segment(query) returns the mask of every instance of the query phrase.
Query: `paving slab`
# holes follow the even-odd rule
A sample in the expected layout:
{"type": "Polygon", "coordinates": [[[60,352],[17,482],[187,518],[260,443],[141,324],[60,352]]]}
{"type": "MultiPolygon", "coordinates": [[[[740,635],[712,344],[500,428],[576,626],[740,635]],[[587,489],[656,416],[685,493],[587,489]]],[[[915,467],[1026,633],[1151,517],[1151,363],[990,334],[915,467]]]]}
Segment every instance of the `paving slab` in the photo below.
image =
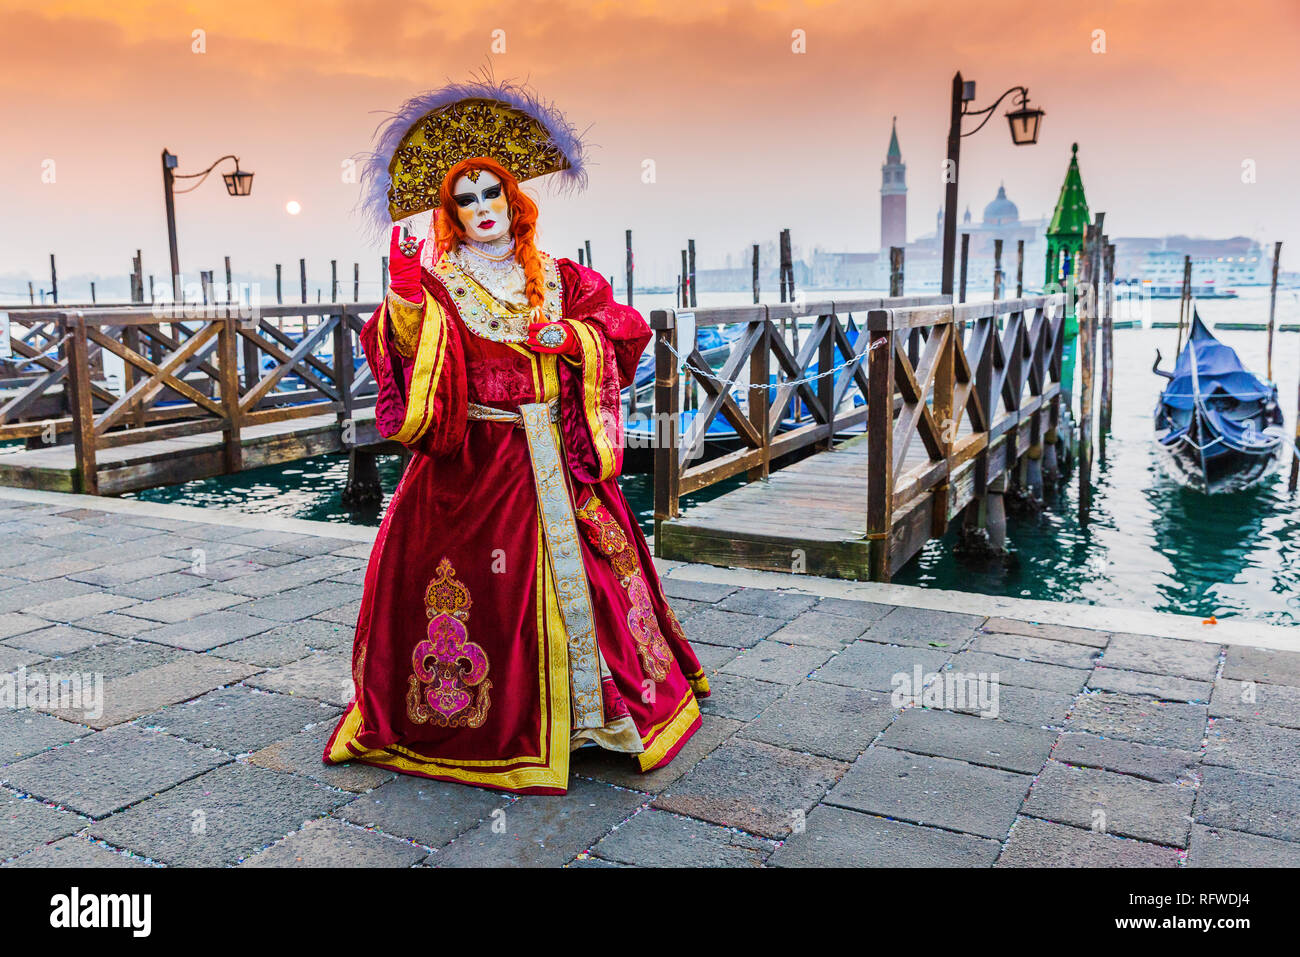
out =
{"type": "Polygon", "coordinates": [[[101,635],[98,643],[60,658],[49,668],[64,674],[77,673],[102,675],[106,681],[142,671],[186,657],[187,653],[178,649],[168,648],[133,640],[123,640],[101,635]]]}
{"type": "Polygon", "coordinates": [[[86,736],[65,745],[0,769],[0,779],[7,785],[94,818],[102,818],[231,760],[228,754],[162,734],[133,726],[122,726],[86,736]]]}
{"type": "Polygon", "coordinates": [[[12,764],[38,753],[93,733],[93,729],[29,709],[6,709],[0,710],[0,765],[12,764]]]}
{"type": "Polygon", "coordinates": [[[1223,670],[1223,677],[1241,680],[1249,680],[1300,687],[1300,652],[1266,649],[1234,645],[1227,648],[1223,670]]]}
{"type": "Polygon", "coordinates": [[[891,613],[873,622],[863,634],[863,640],[921,648],[932,647],[945,647],[955,651],[973,637],[985,620],[983,616],[900,606],[891,613]]]}
{"type": "Polygon", "coordinates": [[[990,617],[983,627],[984,631],[1025,636],[1077,643],[1097,648],[1105,648],[1112,636],[1112,632],[1078,627],[1048,624],[1001,617],[990,617]]]}
{"type": "Polygon", "coordinates": [[[571,782],[567,793],[562,796],[522,796],[493,819],[481,823],[432,855],[425,863],[437,867],[536,867],[561,866],[586,851],[645,801],[645,795],[596,782],[579,779],[571,782]]]}
{"type": "Polygon", "coordinates": [[[344,708],[352,700],[354,693],[349,655],[339,651],[319,651],[283,666],[260,672],[246,681],[252,686],[292,695],[301,695],[344,708]]]}
{"type": "Polygon", "coordinates": [[[719,672],[710,676],[711,695],[698,701],[702,715],[716,716],[741,721],[751,721],[788,690],[788,686],[719,672]]]}
{"type": "Polygon", "coordinates": [[[0,643],[8,647],[20,649],[47,657],[58,658],[67,656],[97,644],[112,640],[104,634],[69,625],[52,625],[7,639],[0,643]]]}
{"type": "Polygon", "coordinates": [[[51,713],[69,720],[79,720],[96,728],[106,728],[129,721],[168,705],[187,700],[227,684],[233,683],[256,672],[253,666],[187,653],[187,657],[176,659],[160,665],[104,682],[102,715],[94,716],[76,710],[50,709],[51,713]]]}
{"type": "Polygon", "coordinates": [[[1205,764],[1231,767],[1300,779],[1300,730],[1276,727],[1258,721],[1218,718],[1211,721],[1207,733],[1205,764]]]}
{"type": "Polygon", "coordinates": [[[720,669],[721,673],[742,676],[764,681],[790,685],[801,681],[827,661],[834,654],[831,650],[814,646],[784,643],[769,638],[759,642],[752,647],[743,650],[727,664],[720,669]]]}
{"type": "Polygon", "coordinates": [[[816,613],[848,618],[856,622],[861,622],[865,627],[891,613],[897,606],[861,600],[825,597],[819,600],[812,610],[816,613]]]}
{"type": "Polygon", "coordinates": [[[244,861],[240,867],[298,867],[319,868],[410,867],[429,855],[427,849],[332,819],[317,819],[309,822],[277,843],[244,861]]]}
{"type": "Polygon", "coordinates": [[[592,848],[592,853],[614,862],[644,867],[760,867],[776,847],[776,843],[741,832],[648,807],[616,827],[592,848]]]}
{"type": "Polygon", "coordinates": [[[1182,855],[1177,849],[1023,816],[1016,823],[997,862],[996,867],[1172,868],[1179,867],[1182,855]]]}
{"type": "Polygon", "coordinates": [[[739,648],[699,643],[692,643],[692,648],[701,666],[709,677],[712,686],[714,673],[734,658],[743,650],[739,648]]]}
{"type": "Polygon", "coordinates": [[[981,652],[967,650],[954,656],[952,662],[953,670],[967,673],[997,675],[1000,684],[1073,694],[1081,692],[1089,678],[1090,670],[1042,662],[1029,661],[981,652]]]}
{"type": "Polygon", "coordinates": [[[763,711],[761,715],[739,732],[741,737],[793,750],[806,752],[843,761],[853,761],[892,720],[895,710],[888,694],[816,681],[806,681],[791,690],[763,711]]]}
{"type": "Polygon", "coordinates": [[[101,589],[95,586],[60,578],[45,582],[33,582],[0,591],[0,613],[25,612],[29,614],[34,606],[59,600],[83,596],[105,594],[101,589]]]}
{"type": "Polygon", "coordinates": [[[236,864],[303,826],[304,822],[322,816],[352,796],[295,775],[282,774],[246,764],[232,762],[177,786],[90,826],[90,835],[172,866],[220,866],[236,864]]]}
{"type": "Polygon", "coordinates": [[[161,623],[114,612],[109,612],[80,620],[75,624],[80,628],[102,633],[108,636],[131,639],[140,637],[147,632],[160,627],[161,623]]]}
{"type": "Polygon", "coordinates": [[[885,819],[842,808],[819,805],[808,814],[803,832],[790,836],[773,854],[769,862],[773,867],[987,867],[996,860],[999,850],[998,841],[885,819]]]}
{"type": "Polygon", "coordinates": [[[1054,759],[1065,764],[1104,769],[1134,776],[1161,783],[1191,784],[1195,782],[1202,755],[1198,752],[1143,744],[1086,732],[1066,732],[1060,736],[1052,755],[1054,759]]]}
{"type": "Polygon", "coordinates": [[[149,601],[167,597],[176,597],[203,587],[203,583],[190,574],[176,572],[119,585],[112,586],[114,593],[135,599],[140,602],[149,601]]]}
{"type": "Polygon", "coordinates": [[[1223,828],[1212,828],[1199,824],[1193,824],[1186,864],[1191,867],[1218,867],[1248,869],[1264,868],[1300,868],[1300,843],[1259,836],[1223,828]]]}
{"type": "Polygon", "coordinates": [[[1203,767],[1201,785],[1197,792],[1195,819],[1197,823],[1292,841],[1300,841],[1300,782],[1286,778],[1225,767],[1209,765],[1203,767]]]}
{"type": "Polygon", "coordinates": [[[309,725],[336,718],[338,710],[307,698],[298,698],[241,686],[233,686],[214,690],[191,700],[164,708],[139,718],[139,726],[161,730],[184,739],[236,755],[255,751],[300,731],[309,725]]]}
{"type": "Polygon", "coordinates": [[[738,648],[749,648],[785,625],[785,619],[748,614],[712,607],[708,607],[690,615],[690,627],[686,631],[688,640],[692,645],[699,643],[720,645],[738,648]]]}
{"type": "Polygon", "coordinates": [[[342,790],[358,793],[369,791],[394,778],[395,772],[353,760],[342,764],[325,764],[321,758],[336,723],[332,720],[319,723],[273,743],[249,755],[247,759],[250,763],[276,771],[300,774],[342,790]]]}
{"type": "Polygon", "coordinates": [[[999,683],[995,686],[990,684],[991,698],[994,687],[996,696],[990,707],[978,700],[978,696],[967,695],[965,702],[953,702],[953,706],[944,709],[966,714],[982,715],[987,711],[996,712],[988,716],[1003,720],[1035,727],[1061,727],[1073,705],[1076,696],[1065,692],[1047,691],[999,683]]]}
{"type": "Polygon", "coordinates": [[[708,756],[655,800],[654,807],[729,827],[736,827],[757,835],[778,839],[786,837],[799,820],[821,799],[847,768],[847,764],[738,738],[732,738],[708,756]]]}
{"type": "Polygon", "coordinates": [[[1205,681],[1212,680],[1218,671],[1221,646],[1202,642],[1141,635],[1121,634],[1115,636],[1107,646],[1103,660],[1107,666],[1136,671],[1172,675],[1205,681]]]}
{"type": "Polygon", "coordinates": [[[213,649],[211,655],[241,661],[267,668],[274,668],[306,657],[314,651],[351,648],[355,632],[354,627],[345,627],[339,624],[309,619],[302,621],[276,625],[258,634],[213,649]]]}
{"type": "Polygon", "coordinates": [[[334,575],[355,570],[358,566],[357,560],[325,555],[306,562],[296,555],[299,559],[274,568],[269,568],[254,575],[244,575],[216,583],[211,587],[220,591],[227,591],[252,598],[260,598],[323,581],[334,575]]]}
{"type": "Polygon", "coordinates": [[[34,652],[6,645],[0,645],[0,674],[12,672],[21,667],[32,666],[48,660],[45,656],[34,652]]]}
{"type": "MultiPolygon", "coordinates": [[[[103,613],[118,611],[133,607],[137,604],[137,600],[105,592],[95,592],[26,606],[26,612],[52,622],[68,623],[103,613]]],[[[0,591],[0,596],[6,594],[0,591]]]]}
{"type": "Polygon", "coordinates": [[[141,634],[140,640],[191,651],[206,651],[269,630],[274,624],[266,619],[249,615],[237,610],[224,610],[200,614],[186,621],[165,625],[141,634]]]}
{"type": "Polygon", "coordinates": [[[752,588],[742,588],[715,602],[718,609],[775,618],[787,621],[815,605],[819,599],[815,596],[793,591],[752,588]]]}
{"type": "Polygon", "coordinates": [[[1212,684],[1207,681],[1201,681],[1173,676],[1144,673],[1109,667],[1098,667],[1092,673],[1088,681],[1088,689],[1152,697],[1160,700],[1203,703],[1209,700],[1212,684]]]}
{"type": "Polygon", "coordinates": [[[117,850],[81,834],[75,834],[48,844],[43,844],[30,851],[3,863],[0,867],[17,868],[72,868],[81,869],[122,868],[137,868],[150,866],[149,862],[137,856],[117,850]]]}
{"type": "Polygon", "coordinates": [[[0,615],[0,640],[7,640],[13,637],[31,633],[38,630],[50,628],[51,623],[44,619],[21,612],[9,612],[0,615]]]}
{"type": "Polygon", "coordinates": [[[115,562],[98,566],[69,576],[75,580],[98,586],[114,587],[147,579],[156,578],[189,567],[187,563],[178,559],[159,556],[150,556],[122,562],[115,562]]]}
{"type": "Polygon", "coordinates": [[[837,651],[860,636],[870,624],[869,620],[853,618],[821,611],[820,605],[800,614],[770,636],[775,641],[826,648],[837,651]]]}
{"type": "Polygon", "coordinates": [[[671,579],[671,577],[662,577],[663,593],[670,598],[688,598],[694,602],[718,602],[736,590],[736,585],[721,585],[707,581],[693,581],[689,579],[671,579]]]}
{"type": "Polygon", "coordinates": [[[50,806],[40,800],[0,790],[0,860],[8,859],[79,831],[88,823],[87,819],[67,810],[50,806]]]}
{"type": "Polygon", "coordinates": [[[1025,814],[1096,831],[1181,848],[1186,848],[1195,794],[1193,787],[1158,783],[1095,768],[1074,767],[1054,761],[1048,763],[1036,781],[1024,806],[1025,814]]]}
{"type": "Polygon", "coordinates": [[[209,585],[171,596],[137,603],[130,607],[129,616],[166,624],[184,622],[203,614],[242,604],[249,605],[249,598],[218,591],[209,585]]]}
{"type": "Polygon", "coordinates": [[[1300,688],[1284,685],[1232,678],[1220,678],[1214,685],[1209,704],[1209,714],[1213,717],[1228,717],[1246,720],[1254,720],[1291,729],[1300,729],[1300,688]]]}
{"type": "Polygon", "coordinates": [[[1100,654],[1099,650],[1086,645],[1036,637],[997,633],[979,632],[970,645],[970,650],[1025,660],[1078,668],[1093,668],[1100,654]]]}
{"type": "Polygon", "coordinates": [[[608,751],[598,747],[582,748],[571,755],[570,775],[588,777],[624,788],[650,793],[659,793],[692,769],[705,757],[744,726],[744,722],[706,713],[701,715],[701,726],[668,765],[645,773],[640,772],[633,756],[608,751]]]}
{"type": "Polygon", "coordinates": [[[239,609],[248,614],[283,622],[294,621],[310,617],[359,599],[362,593],[359,587],[327,582],[317,582],[249,601],[239,609]]]}
{"type": "Polygon", "coordinates": [[[896,676],[902,675],[910,679],[916,667],[921,667],[923,674],[938,674],[950,657],[950,652],[938,649],[887,646],[860,639],[843,650],[815,672],[813,676],[816,680],[875,691],[892,691],[896,686],[896,676]]]}
{"type": "Polygon", "coordinates": [[[1126,694],[1100,692],[1080,696],[1066,724],[1066,731],[1086,731],[1148,744],[1199,751],[1204,737],[1207,711],[1206,705],[1164,702],[1126,694]]]}
{"type": "Polygon", "coordinates": [[[862,754],[825,798],[823,802],[886,817],[1002,840],[1009,830],[1034,778],[1030,776],[933,756],[922,756],[877,745],[862,754]]]}
{"type": "Polygon", "coordinates": [[[938,756],[1021,773],[1037,774],[1047,759],[1057,736],[1056,732],[1004,721],[951,712],[912,707],[907,709],[887,729],[877,745],[925,755],[938,756]]]}
{"type": "Polygon", "coordinates": [[[409,840],[429,848],[440,848],[484,821],[501,820],[500,811],[511,806],[512,797],[502,792],[437,781],[413,775],[399,775],[365,794],[353,797],[333,812],[333,816],[364,828],[374,829],[390,836],[409,840]]]}

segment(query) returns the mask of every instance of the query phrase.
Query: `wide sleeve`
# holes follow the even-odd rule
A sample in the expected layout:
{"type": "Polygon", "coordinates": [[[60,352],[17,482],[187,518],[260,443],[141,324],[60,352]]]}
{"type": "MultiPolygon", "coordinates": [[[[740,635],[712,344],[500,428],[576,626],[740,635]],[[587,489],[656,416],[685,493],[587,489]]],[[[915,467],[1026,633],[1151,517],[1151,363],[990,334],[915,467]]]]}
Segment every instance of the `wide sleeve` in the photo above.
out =
{"type": "Polygon", "coordinates": [[[422,304],[415,305],[390,294],[365,325],[359,337],[377,386],[376,425],[381,435],[410,447],[418,447],[429,454],[443,454],[455,450],[463,443],[467,422],[467,395],[462,343],[449,309],[428,289],[422,304]]]}
{"type": "Polygon", "coordinates": [[[568,459],[577,479],[587,482],[601,481],[621,473],[623,445],[621,389],[633,382],[637,364],[653,334],[637,310],[615,302],[609,283],[599,273],[565,259],[557,261],[565,292],[563,316],[573,327],[580,351],[559,361],[561,411],[560,422],[568,459]]]}

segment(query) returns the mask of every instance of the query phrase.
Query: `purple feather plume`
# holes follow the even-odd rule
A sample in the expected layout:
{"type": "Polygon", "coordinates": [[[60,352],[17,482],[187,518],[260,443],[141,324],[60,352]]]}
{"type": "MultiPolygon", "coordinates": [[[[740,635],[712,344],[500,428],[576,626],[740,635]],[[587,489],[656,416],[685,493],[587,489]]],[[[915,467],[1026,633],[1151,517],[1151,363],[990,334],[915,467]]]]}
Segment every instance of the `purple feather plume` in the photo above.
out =
{"type": "Polygon", "coordinates": [[[389,212],[388,193],[392,185],[388,167],[400,143],[414,124],[429,112],[467,98],[494,99],[525,113],[540,123],[569,164],[569,168],[555,174],[555,181],[561,193],[584,188],[587,180],[585,146],[582,137],[557,108],[523,85],[510,80],[495,81],[485,72],[482,79],[448,85],[413,96],[378,126],[374,150],[362,155],[361,196],[358,206],[367,233],[376,241],[382,241],[392,224],[389,212]]]}

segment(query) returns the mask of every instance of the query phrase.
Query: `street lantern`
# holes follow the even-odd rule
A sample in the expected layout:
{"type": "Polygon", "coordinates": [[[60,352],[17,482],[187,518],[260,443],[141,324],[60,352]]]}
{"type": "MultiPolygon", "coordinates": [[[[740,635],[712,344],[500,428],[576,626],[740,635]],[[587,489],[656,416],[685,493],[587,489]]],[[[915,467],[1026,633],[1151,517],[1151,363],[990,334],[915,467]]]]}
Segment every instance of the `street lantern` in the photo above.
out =
{"type": "Polygon", "coordinates": [[[941,282],[941,294],[953,295],[960,140],[977,132],[987,123],[1003,100],[1013,93],[1018,93],[1018,109],[1006,113],[1014,145],[1031,145],[1037,142],[1043,111],[1029,106],[1027,87],[1017,86],[1007,90],[988,107],[978,110],[968,108],[975,95],[974,81],[965,81],[959,71],[953,78],[947,160],[945,176],[946,185],[942,243],[943,251],[941,282]],[[984,116],[983,121],[971,131],[962,132],[962,119],[967,116],[984,116]]]}
{"type": "Polygon", "coordinates": [[[240,169],[238,157],[230,154],[221,157],[204,170],[194,174],[180,174],[173,172],[178,166],[178,157],[164,148],[162,155],[162,169],[172,275],[173,300],[178,303],[182,301],[175,217],[174,196],[178,193],[189,192],[199,187],[219,164],[227,160],[235,160],[234,172],[222,174],[229,196],[248,196],[251,192],[253,173],[240,169]],[[196,183],[186,189],[175,190],[176,179],[197,179],[196,183]]]}
{"type": "Polygon", "coordinates": [[[1044,113],[1041,109],[1031,108],[1028,104],[1027,89],[1020,98],[1020,108],[1006,114],[1009,123],[1012,140],[1015,145],[1034,145],[1037,141],[1040,123],[1044,113]]]}
{"type": "Polygon", "coordinates": [[[228,193],[232,196],[248,196],[251,192],[253,173],[241,170],[238,165],[238,160],[236,160],[236,168],[234,172],[222,174],[228,193]]]}

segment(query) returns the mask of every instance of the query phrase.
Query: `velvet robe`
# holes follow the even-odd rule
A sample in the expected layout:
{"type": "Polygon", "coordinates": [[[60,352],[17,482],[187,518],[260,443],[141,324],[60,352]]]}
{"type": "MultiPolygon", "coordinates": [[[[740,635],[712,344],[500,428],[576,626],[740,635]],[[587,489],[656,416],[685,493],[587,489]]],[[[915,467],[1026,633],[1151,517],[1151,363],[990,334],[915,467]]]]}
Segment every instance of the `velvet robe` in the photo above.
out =
{"type": "Polygon", "coordinates": [[[461,316],[484,293],[436,268],[423,270],[426,307],[404,350],[387,303],[368,322],[360,339],[379,389],[375,416],[380,433],[405,443],[414,453],[388,506],[369,561],[353,652],[355,696],[325,748],[326,763],[357,760],[407,773],[523,793],[566,792],[571,739],[584,714],[593,738],[591,700],[579,708],[575,694],[590,674],[571,673],[566,606],[575,593],[552,559],[530,439],[518,423],[476,420],[466,414],[475,405],[514,413],[525,403],[558,403],[559,419],[551,427],[564,481],[553,483],[574,515],[587,600],[602,663],[595,713],[634,745],[642,772],[667,764],[701,723],[696,697],[708,695],[708,682],[666,599],[638,524],[617,484],[623,449],[620,389],[629,382],[652,332],[636,310],[616,303],[604,277],[569,260],[548,260],[548,304],[572,324],[581,355],[558,357],[482,337],[461,316]]]}

